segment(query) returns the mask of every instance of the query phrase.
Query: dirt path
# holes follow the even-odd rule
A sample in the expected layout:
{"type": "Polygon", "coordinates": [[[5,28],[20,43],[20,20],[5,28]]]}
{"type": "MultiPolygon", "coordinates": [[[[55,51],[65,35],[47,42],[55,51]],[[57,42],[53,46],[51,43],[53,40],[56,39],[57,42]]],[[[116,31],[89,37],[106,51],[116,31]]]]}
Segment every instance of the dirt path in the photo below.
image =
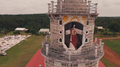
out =
{"type": "MultiPolygon", "coordinates": [[[[120,66],[120,55],[119,55],[116,53],[111,49],[105,45],[104,46],[104,51],[105,53],[104,58],[105,58],[117,65],[120,66]]],[[[103,40],[114,39],[120,39],[120,37],[114,37],[110,38],[98,38],[103,40]]]]}
{"type": "Polygon", "coordinates": [[[119,55],[112,50],[108,47],[105,45],[104,46],[104,51],[105,53],[104,57],[115,64],[119,66],[120,66],[120,55],[119,55]]]}
{"type": "Polygon", "coordinates": [[[103,40],[114,39],[120,39],[120,37],[113,37],[109,38],[98,38],[103,40]]]}

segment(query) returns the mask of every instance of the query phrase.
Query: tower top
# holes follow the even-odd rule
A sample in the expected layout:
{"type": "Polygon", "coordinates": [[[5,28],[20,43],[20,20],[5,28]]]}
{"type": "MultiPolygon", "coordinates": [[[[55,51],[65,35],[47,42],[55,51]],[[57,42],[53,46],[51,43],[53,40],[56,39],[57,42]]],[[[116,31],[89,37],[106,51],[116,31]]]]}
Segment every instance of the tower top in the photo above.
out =
{"type": "Polygon", "coordinates": [[[57,0],[57,2],[51,1],[51,3],[48,3],[48,14],[62,14],[60,15],[65,14],[69,14],[69,15],[71,14],[76,15],[74,14],[79,15],[92,15],[90,14],[94,15],[98,15],[97,10],[97,3],[91,3],[91,1],[83,0],[57,0]]]}
{"type": "Polygon", "coordinates": [[[103,45],[104,45],[100,39],[100,46],[97,42],[97,39],[94,43],[93,40],[94,30],[95,22],[94,22],[98,14],[97,11],[97,3],[91,3],[91,1],[85,0],[57,0],[57,2],[51,1],[51,3],[48,3],[48,13],[47,13],[49,18],[50,18],[50,33],[49,37],[47,35],[44,41],[43,39],[42,46],[41,54],[45,57],[45,67],[98,67],[98,63],[100,58],[104,55],[103,49],[103,45]],[[46,39],[49,38],[50,38],[51,39],[46,39]]]}

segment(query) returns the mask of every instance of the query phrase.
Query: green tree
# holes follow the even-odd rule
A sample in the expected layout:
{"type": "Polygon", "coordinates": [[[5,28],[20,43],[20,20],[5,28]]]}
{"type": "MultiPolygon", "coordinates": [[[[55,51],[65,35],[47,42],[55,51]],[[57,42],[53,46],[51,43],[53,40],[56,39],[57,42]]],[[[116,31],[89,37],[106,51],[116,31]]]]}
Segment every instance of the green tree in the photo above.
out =
{"type": "Polygon", "coordinates": [[[13,34],[15,35],[20,34],[20,31],[14,31],[13,34]]]}
{"type": "Polygon", "coordinates": [[[108,26],[111,31],[113,31],[114,37],[117,31],[118,32],[120,29],[120,24],[117,22],[111,22],[108,26]]]}
{"type": "Polygon", "coordinates": [[[23,27],[29,29],[29,31],[27,32],[32,33],[38,32],[40,28],[49,28],[50,26],[50,21],[49,17],[45,14],[27,14],[23,15],[25,14],[21,15],[22,14],[18,15],[0,15],[0,31],[1,33],[5,33],[7,31],[8,32],[16,30],[14,29],[18,27],[23,27]]]}
{"type": "Polygon", "coordinates": [[[94,34],[97,34],[98,29],[95,25],[94,32],[94,34]]]}

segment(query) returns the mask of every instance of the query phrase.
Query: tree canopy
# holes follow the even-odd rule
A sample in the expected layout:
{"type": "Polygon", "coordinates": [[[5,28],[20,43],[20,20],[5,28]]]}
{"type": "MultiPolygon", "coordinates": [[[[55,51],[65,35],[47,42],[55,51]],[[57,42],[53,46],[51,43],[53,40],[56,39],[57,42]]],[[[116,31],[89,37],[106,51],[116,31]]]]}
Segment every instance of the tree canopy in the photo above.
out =
{"type": "Polygon", "coordinates": [[[15,30],[15,28],[19,27],[23,27],[28,29],[30,31],[28,32],[33,32],[34,33],[38,31],[39,31],[40,28],[49,28],[50,26],[49,22],[50,24],[50,20],[46,14],[30,14],[26,15],[0,15],[0,32],[3,31],[9,31],[7,32],[15,30]]]}
{"type": "MultiPolygon", "coordinates": [[[[40,28],[50,28],[50,21],[49,17],[45,14],[26,14],[24,15],[0,15],[0,33],[3,33],[4,34],[10,31],[14,31],[15,29],[15,28],[19,27],[23,27],[28,29],[28,31],[26,31],[34,34],[38,32],[40,28]]],[[[110,30],[116,31],[120,31],[118,30],[119,28],[118,27],[120,24],[120,17],[97,17],[97,19],[95,21],[95,25],[98,26],[103,26],[105,28],[110,28],[110,30]],[[113,28],[112,25],[115,25],[114,29],[111,29],[113,28]]],[[[96,28],[95,32],[97,30],[96,28]]]]}
{"type": "Polygon", "coordinates": [[[111,22],[108,26],[110,30],[114,32],[118,32],[120,29],[120,24],[116,22],[111,22]]]}

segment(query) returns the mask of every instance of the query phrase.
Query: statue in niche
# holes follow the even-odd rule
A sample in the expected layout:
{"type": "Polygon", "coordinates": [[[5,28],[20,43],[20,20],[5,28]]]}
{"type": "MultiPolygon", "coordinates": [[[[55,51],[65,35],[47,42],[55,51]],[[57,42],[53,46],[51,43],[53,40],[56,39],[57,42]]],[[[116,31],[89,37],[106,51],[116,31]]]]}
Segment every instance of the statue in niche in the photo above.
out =
{"type": "Polygon", "coordinates": [[[77,38],[78,40],[77,35],[78,34],[82,35],[82,30],[75,28],[75,24],[74,23],[73,28],[71,28],[68,30],[66,30],[66,35],[69,35],[70,33],[69,44],[69,48],[72,50],[77,50],[77,40],[78,42],[77,38]]]}

